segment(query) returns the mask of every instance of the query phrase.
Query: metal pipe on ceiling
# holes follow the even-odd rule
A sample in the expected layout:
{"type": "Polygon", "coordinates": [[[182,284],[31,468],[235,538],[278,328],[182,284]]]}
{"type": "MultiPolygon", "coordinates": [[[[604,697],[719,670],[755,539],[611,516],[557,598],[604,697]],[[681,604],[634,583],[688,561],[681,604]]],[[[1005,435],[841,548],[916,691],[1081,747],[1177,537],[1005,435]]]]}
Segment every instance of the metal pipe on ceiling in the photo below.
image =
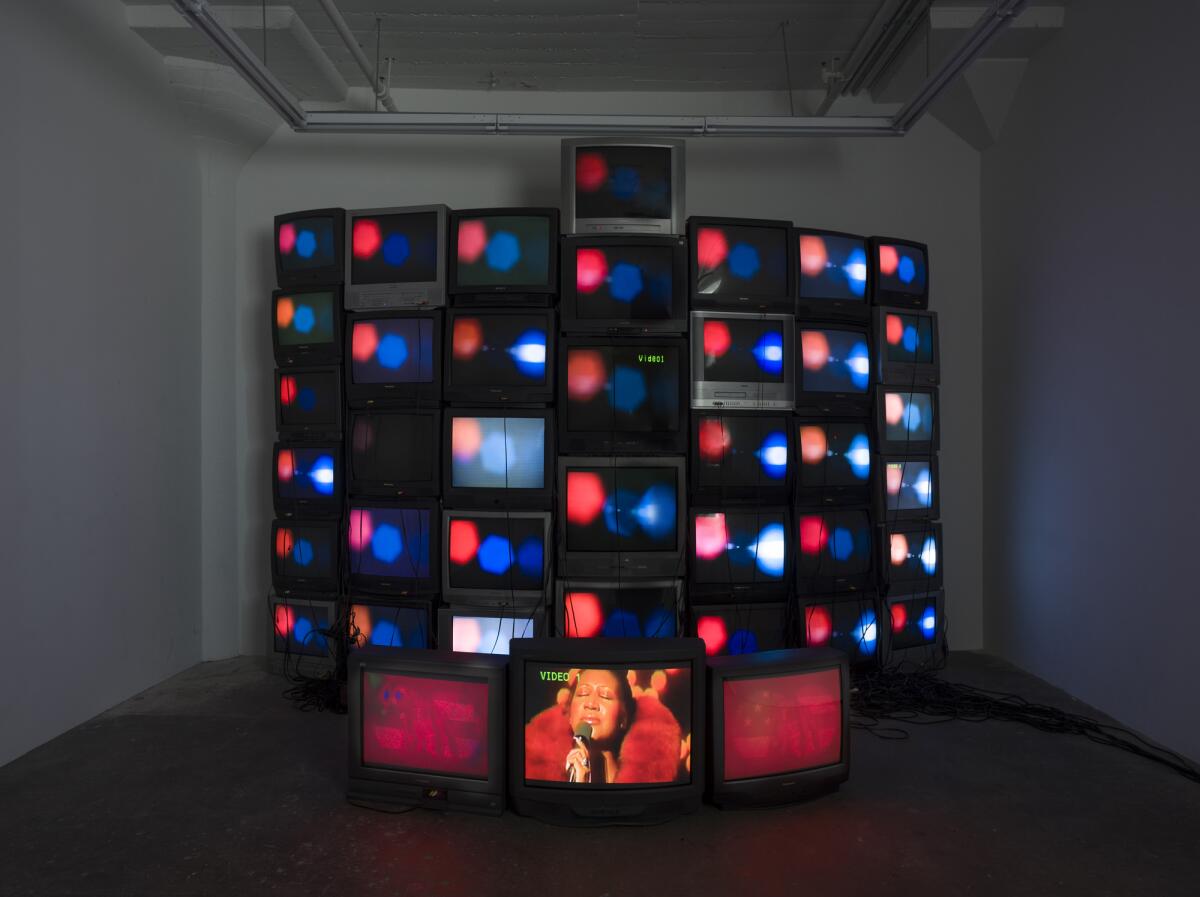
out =
{"type": "Polygon", "coordinates": [[[359,68],[372,86],[375,96],[388,112],[396,113],[398,110],[390,94],[390,89],[379,80],[376,72],[365,55],[340,11],[333,0],[318,0],[359,68]]]}

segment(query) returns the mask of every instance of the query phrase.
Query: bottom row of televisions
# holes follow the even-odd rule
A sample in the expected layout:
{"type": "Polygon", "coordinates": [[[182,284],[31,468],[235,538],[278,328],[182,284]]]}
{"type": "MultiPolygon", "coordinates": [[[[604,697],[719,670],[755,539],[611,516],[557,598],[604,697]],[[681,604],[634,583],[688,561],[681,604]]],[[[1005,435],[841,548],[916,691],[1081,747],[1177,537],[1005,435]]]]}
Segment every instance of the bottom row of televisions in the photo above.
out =
{"type": "Polygon", "coordinates": [[[768,806],[802,800],[837,788],[849,775],[849,665],[846,653],[828,648],[791,649],[708,658],[701,638],[512,639],[508,656],[415,649],[364,649],[351,653],[347,669],[350,735],[348,799],[381,808],[413,806],[500,814],[506,808],[555,823],[585,825],[659,822],[698,808],[705,796],[720,807],[768,806]]]}

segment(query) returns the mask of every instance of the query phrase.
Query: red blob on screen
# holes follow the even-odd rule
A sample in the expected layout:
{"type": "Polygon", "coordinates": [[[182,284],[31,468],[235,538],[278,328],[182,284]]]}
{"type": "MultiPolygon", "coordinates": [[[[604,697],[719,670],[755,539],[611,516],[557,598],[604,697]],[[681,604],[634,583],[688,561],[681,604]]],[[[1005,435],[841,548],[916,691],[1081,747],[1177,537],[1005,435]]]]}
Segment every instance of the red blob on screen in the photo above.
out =
{"type": "Polygon", "coordinates": [[[803,331],[801,336],[803,365],[806,370],[819,371],[828,363],[830,350],[828,340],[825,334],[820,331],[803,331]]]}
{"type": "Polygon", "coordinates": [[[597,350],[574,349],[569,351],[567,364],[568,396],[573,401],[588,401],[595,397],[606,385],[608,377],[607,370],[602,353],[597,350]]]}
{"type": "Polygon", "coordinates": [[[289,375],[285,375],[280,378],[280,400],[282,405],[286,407],[292,405],[296,398],[297,392],[297,384],[294,376],[289,375]]]}
{"type": "Polygon", "coordinates": [[[580,152],[576,158],[576,188],[585,192],[595,192],[604,184],[608,177],[607,165],[603,156],[594,152],[580,152]]]}
{"type": "Polygon", "coordinates": [[[835,669],[772,676],[725,680],[723,684],[724,708],[724,780],[729,781],[781,774],[831,765],[841,761],[842,715],[840,672],[835,669]]]}
{"type": "Polygon", "coordinates": [[[901,394],[890,392],[885,392],[885,417],[886,423],[893,426],[900,424],[904,416],[905,406],[904,400],[901,394]]]}
{"type": "Polygon", "coordinates": [[[349,547],[354,551],[364,551],[370,543],[373,535],[373,521],[369,512],[361,509],[350,510],[348,529],[348,539],[349,547]]]}
{"type": "Polygon", "coordinates": [[[698,431],[698,441],[699,451],[702,458],[709,461],[718,462],[722,460],[726,452],[731,446],[732,436],[720,420],[712,419],[706,419],[701,422],[698,431]]]}
{"type": "Polygon", "coordinates": [[[723,513],[697,515],[695,522],[695,532],[696,556],[702,559],[709,560],[719,557],[726,549],[729,541],[726,526],[725,517],[723,513]]]}
{"type": "Polygon", "coordinates": [[[886,488],[889,495],[899,495],[903,482],[904,467],[902,463],[889,463],[886,468],[886,488]]]}
{"type": "Polygon", "coordinates": [[[293,452],[289,450],[284,450],[279,452],[277,460],[277,471],[278,479],[282,482],[287,482],[291,480],[294,474],[295,468],[295,460],[293,452]]]}
{"type": "Polygon", "coordinates": [[[827,544],[829,532],[824,519],[821,515],[806,515],[799,519],[798,526],[800,549],[803,554],[812,555],[818,555],[827,544]]]}
{"type": "Polygon", "coordinates": [[[810,235],[802,235],[799,240],[800,266],[803,274],[810,277],[816,277],[823,273],[828,262],[827,248],[824,239],[818,236],[810,235]]]}
{"type": "Polygon", "coordinates": [[[819,646],[828,644],[832,635],[832,617],[830,611],[824,607],[809,607],[806,612],[806,641],[809,646],[819,646]]]}
{"type": "Polygon", "coordinates": [[[722,321],[705,321],[703,332],[703,340],[704,354],[713,357],[723,356],[730,349],[732,342],[731,334],[726,323],[722,321]]]}
{"type": "Polygon", "coordinates": [[[286,639],[293,629],[294,625],[294,612],[290,606],[280,604],[275,607],[274,619],[275,617],[275,630],[277,635],[282,638],[286,639]]]}
{"type": "Polygon", "coordinates": [[[479,351],[483,344],[483,329],[480,320],[476,318],[460,318],[455,320],[452,337],[452,352],[455,359],[468,360],[474,357],[479,351]]]}
{"type": "Polygon", "coordinates": [[[356,322],[353,327],[352,340],[352,356],[355,361],[362,362],[369,361],[376,351],[379,341],[378,329],[374,323],[356,322]]]}
{"type": "Polygon", "coordinates": [[[291,530],[286,528],[281,528],[276,531],[275,551],[278,558],[283,559],[287,558],[292,552],[294,545],[294,536],[291,530]]]}
{"type": "Polygon", "coordinates": [[[457,417],[453,419],[451,447],[453,457],[461,461],[470,461],[478,455],[482,442],[482,430],[478,419],[457,417]]]}
{"type": "Polygon", "coordinates": [[[903,631],[907,622],[907,611],[903,604],[899,603],[891,606],[890,611],[892,630],[894,634],[903,631]]]}
{"type": "Polygon", "coordinates": [[[575,638],[591,638],[599,635],[603,626],[604,616],[600,600],[596,594],[587,592],[568,592],[564,597],[565,636],[575,638]]]}
{"type": "Polygon", "coordinates": [[[440,679],[423,676],[368,673],[362,679],[362,760],[364,765],[409,770],[425,771],[482,779],[487,777],[489,756],[488,733],[489,690],[487,682],[440,679]]]}
{"type": "Polygon", "coordinates": [[[902,342],[904,329],[903,319],[896,315],[888,314],[886,317],[886,339],[889,344],[898,345],[902,342]]]}
{"type": "Polygon", "coordinates": [[[906,536],[902,533],[893,533],[890,537],[890,558],[892,566],[901,566],[906,562],[908,555],[908,544],[906,536]]]}
{"type": "Polygon", "coordinates": [[[281,225],[278,235],[278,243],[280,252],[285,255],[290,254],[294,247],[296,239],[296,233],[294,225],[291,222],[281,225]]]}
{"type": "Polygon", "coordinates": [[[459,260],[469,264],[475,263],[486,248],[487,236],[485,223],[481,219],[459,221],[457,253],[459,260]]]}
{"type": "Polygon", "coordinates": [[[568,522],[586,527],[602,512],[607,495],[603,483],[599,474],[583,471],[568,471],[566,486],[567,491],[566,504],[566,514],[568,522]]]}
{"type": "Polygon", "coordinates": [[[709,270],[715,269],[725,261],[728,253],[728,244],[724,232],[715,228],[700,228],[697,235],[697,263],[702,269],[709,270]]]}
{"type": "Polygon", "coordinates": [[[728,640],[728,632],[724,619],[717,616],[706,616],[698,618],[696,626],[697,636],[705,642],[706,654],[710,656],[717,655],[725,646],[728,640]]]}
{"type": "Polygon", "coordinates": [[[354,222],[352,233],[352,250],[354,257],[363,260],[371,259],[379,249],[382,241],[381,232],[378,222],[370,219],[359,219],[354,222]]]}
{"type": "Polygon", "coordinates": [[[801,426],[800,431],[801,456],[804,464],[814,465],[822,463],[826,460],[828,452],[828,445],[827,436],[824,428],[820,426],[801,426]]]}
{"type": "Polygon", "coordinates": [[[879,264],[880,272],[885,275],[891,275],[896,272],[899,262],[899,256],[895,247],[890,245],[881,245],[879,248],[879,264]]]}
{"type": "Polygon", "coordinates": [[[608,275],[607,258],[602,250],[589,248],[579,248],[576,253],[576,272],[577,290],[582,293],[591,293],[597,290],[605,281],[608,275]]]}
{"type": "Polygon", "coordinates": [[[466,565],[475,557],[479,544],[479,535],[477,527],[473,521],[461,519],[453,519],[449,525],[449,541],[448,556],[450,561],[457,565],[466,565]]]}
{"type": "Polygon", "coordinates": [[[284,329],[290,326],[293,320],[295,311],[295,305],[293,299],[286,297],[281,297],[277,300],[276,309],[276,324],[279,329],[284,329]]]}

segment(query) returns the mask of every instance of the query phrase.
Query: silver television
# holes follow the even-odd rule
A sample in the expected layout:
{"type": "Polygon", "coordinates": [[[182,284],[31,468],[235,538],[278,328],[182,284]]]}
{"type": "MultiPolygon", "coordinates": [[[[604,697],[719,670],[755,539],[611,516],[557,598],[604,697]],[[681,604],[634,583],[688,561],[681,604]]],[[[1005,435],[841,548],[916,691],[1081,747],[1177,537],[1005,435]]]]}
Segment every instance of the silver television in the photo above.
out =
{"type": "Polygon", "coordinates": [[[590,138],[586,139],[567,139],[562,142],[562,225],[564,234],[594,234],[598,233],[680,235],[684,233],[685,220],[684,185],[684,142],[680,139],[590,138]]]}
{"type": "Polygon", "coordinates": [[[354,210],[346,213],[344,302],[348,311],[437,306],[446,305],[446,260],[449,208],[443,204],[354,210]]]}
{"type": "Polygon", "coordinates": [[[710,409],[790,410],[794,407],[795,387],[795,337],[794,316],[786,314],[762,314],[704,311],[692,311],[691,316],[691,408],[710,409]]]}

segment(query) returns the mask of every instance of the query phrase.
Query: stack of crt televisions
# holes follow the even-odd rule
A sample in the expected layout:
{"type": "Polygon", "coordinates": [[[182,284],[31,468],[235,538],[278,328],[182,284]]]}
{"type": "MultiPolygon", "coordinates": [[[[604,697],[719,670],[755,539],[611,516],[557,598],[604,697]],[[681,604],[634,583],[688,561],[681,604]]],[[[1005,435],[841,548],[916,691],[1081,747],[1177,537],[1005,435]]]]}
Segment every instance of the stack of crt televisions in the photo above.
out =
{"type": "Polygon", "coordinates": [[[553,602],[554,633],[563,638],[669,638],[681,635],[685,576],[689,362],[684,221],[684,143],[671,140],[583,139],[562,142],[563,237],[560,243],[561,299],[558,365],[557,564],[553,602]]]}
{"type": "Polygon", "coordinates": [[[276,667],[304,675],[332,666],[339,640],[335,635],[341,579],[340,525],[344,510],[345,467],[343,461],[344,402],[342,365],[343,313],[343,210],[321,209],[278,216],[275,220],[274,245],[278,289],[272,293],[271,316],[275,368],[274,397],[277,438],[272,455],[273,502],[275,513],[270,542],[273,595],[269,601],[272,620],[270,654],[276,667]]]}
{"type": "Polygon", "coordinates": [[[909,662],[920,664],[936,660],[944,642],[944,611],[938,462],[940,423],[938,329],[937,315],[929,310],[929,260],[926,246],[909,241],[874,236],[869,243],[873,263],[874,339],[877,350],[877,379],[874,422],[878,443],[876,502],[878,518],[878,578],[886,643],[885,665],[909,662]]]}

